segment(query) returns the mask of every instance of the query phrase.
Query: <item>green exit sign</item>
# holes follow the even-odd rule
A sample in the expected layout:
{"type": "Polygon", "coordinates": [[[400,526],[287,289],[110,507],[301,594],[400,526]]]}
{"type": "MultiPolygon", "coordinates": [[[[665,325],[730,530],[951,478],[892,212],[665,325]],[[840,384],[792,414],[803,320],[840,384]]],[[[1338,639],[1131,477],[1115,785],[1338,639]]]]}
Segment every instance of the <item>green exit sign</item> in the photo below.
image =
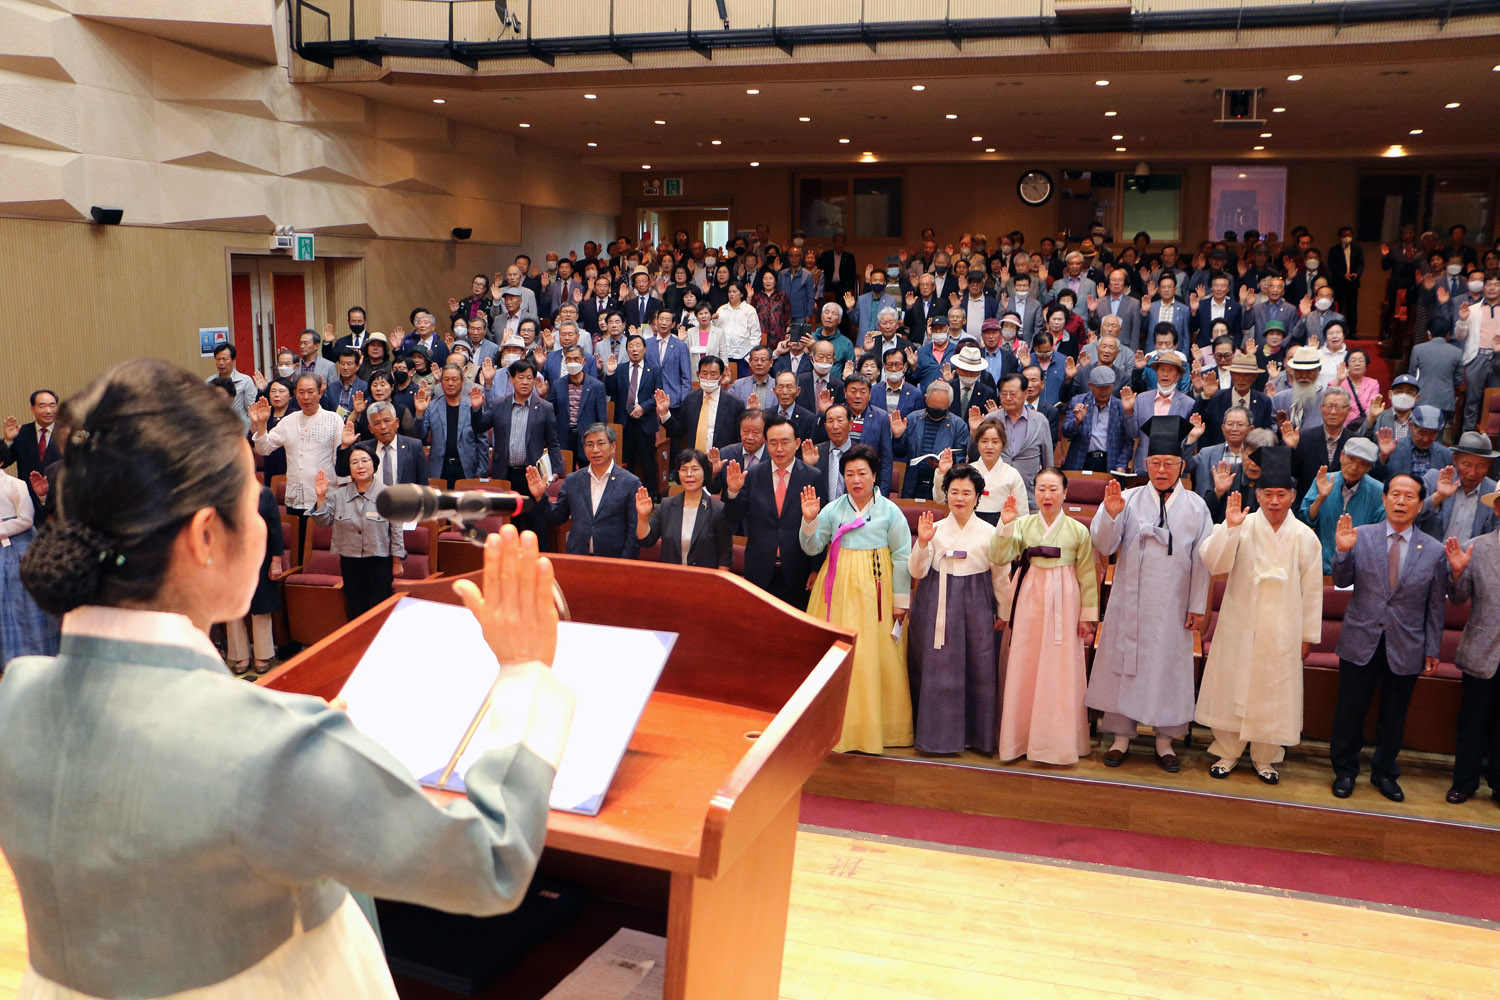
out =
{"type": "Polygon", "coordinates": [[[295,261],[311,261],[315,259],[314,234],[295,234],[295,261]]]}

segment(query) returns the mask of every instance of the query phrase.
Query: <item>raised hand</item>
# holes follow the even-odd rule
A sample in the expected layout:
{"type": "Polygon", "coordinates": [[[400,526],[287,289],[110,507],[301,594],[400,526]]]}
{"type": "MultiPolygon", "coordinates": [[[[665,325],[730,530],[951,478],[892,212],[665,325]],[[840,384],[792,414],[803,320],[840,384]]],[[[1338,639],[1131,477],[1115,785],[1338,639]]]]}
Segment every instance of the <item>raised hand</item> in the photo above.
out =
{"type": "Polygon", "coordinates": [[[889,413],[889,422],[893,438],[900,438],[906,431],[908,424],[904,415],[897,410],[889,413]]]}
{"type": "Polygon", "coordinates": [[[978,405],[972,405],[968,408],[967,415],[967,419],[971,432],[971,437],[976,436],[977,429],[982,420],[982,415],[978,405]]]}
{"type": "Polygon", "coordinates": [[[1353,523],[1351,515],[1345,513],[1337,521],[1335,539],[1337,550],[1341,552],[1351,552],[1357,543],[1357,531],[1353,523]]]}
{"type": "Polygon", "coordinates": [[[12,415],[7,415],[0,426],[0,434],[3,434],[3,438],[6,443],[12,442],[18,436],[20,425],[16,417],[12,415]]]}
{"type": "Polygon", "coordinates": [[[1098,296],[1092,292],[1087,295],[1085,300],[1088,312],[1091,314],[1095,312],[1099,301],[1098,296]]]}
{"type": "Polygon", "coordinates": [[[1030,351],[1029,346],[1023,341],[1018,342],[1016,346],[1015,351],[1018,363],[1022,367],[1027,366],[1030,362],[1030,351]]]}
{"type": "Polygon", "coordinates": [[[1450,294],[1445,284],[1437,287],[1436,292],[1437,301],[1441,304],[1446,304],[1450,298],[1450,294]]]}
{"type": "Polygon", "coordinates": [[[1456,471],[1454,466],[1450,465],[1445,467],[1440,471],[1434,493],[1437,504],[1441,504],[1453,496],[1457,491],[1459,483],[1456,478],[1456,471]]]}
{"type": "Polygon", "coordinates": [[[483,389],[476,385],[471,387],[469,395],[469,400],[471,408],[478,409],[484,405],[485,397],[483,389]]]}
{"type": "Polygon", "coordinates": [[[659,416],[664,416],[670,409],[670,398],[664,389],[658,388],[654,391],[653,398],[654,404],[659,416]]]}
{"type": "Polygon", "coordinates": [[[707,453],[710,462],[712,475],[717,476],[720,472],[723,466],[723,462],[720,451],[718,447],[711,447],[707,453]]]}
{"type": "Polygon", "coordinates": [[[1076,360],[1070,356],[1066,356],[1064,366],[1065,378],[1069,381],[1075,380],[1078,370],[1078,366],[1076,360]]]}
{"type": "Polygon", "coordinates": [[[826,412],[827,409],[833,405],[833,398],[830,390],[825,388],[819,391],[817,395],[816,402],[817,410],[820,415],[826,412]]]}
{"type": "Polygon", "coordinates": [[[846,291],[843,297],[843,301],[846,308],[846,311],[854,308],[857,302],[856,296],[850,291],[846,291]]]}
{"type": "Polygon", "coordinates": [[[749,409],[760,408],[760,402],[758,393],[751,392],[746,403],[746,408],[749,409]]]}
{"type": "Polygon", "coordinates": [[[367,402],[363,391],[355,391],[353,398],[353,406],[352,411],[355,415],[362,414],[365,408],[367,402]]]}
{"type": "Polygon", "coordinates": [[[815,466],[819,464],[819,455],[817,446],[811,438],[806,438],[801,442],[800,453],[800,457],[804,464],[811,466],[815,466]]]}
{"type": "Polygon", "coordinates": [[[479,374],[481,382],[486,389],[492,387],[496,374],[496,370],[490,357],[486,356],[481,362],[479,374]]]}
{"type": "Polygon", "coordinates": [[[816,489],[811,484],[803,487],[800,497],[800,507],[803,520],[811,522],[817,519],[821,507],[816,489]]]}
{"type": "Polygon", "coordinates": [[[1329,474],[1327,465],[1320,466],[1315,478],[1315,484],[1318,496],[1324,499],[1330,495],[1332,488],[1331,476],[1329,474]]]}
{"type": "Polygon", "coordinates": [[[736,494],[743,489],[747,475],[737,461],[730,461],[724,468],[725,481],[727,492],[736,494]]]}
{"type": "Polygon", "coordinates": [[[1216,494],[1221,497],[1228,493],[1235,480],[1235,469],[1226,461],[1221,460],[1213,469],[1213,485],[1216,494]]]}
{"type": "Polygon", "coordinates": [[[358,438],[355,422],[355,418],[351,415],[345,422],[341,434],[341,443],[342,447],[347,448],[351,447],[357,442],[358,438]]]}
{"type": "Polygon", "coordinates": [[[322,507],[325,503],[329,485],[328,479],[326,473],[323,469],[318,469],[315,474],[314,483],[316,506],[322,507]]]}
{"type": "Polygon", "coordinates": [[[1190,424],[1192,428],[1187,436],[1186,441],[1190,444],[1196,443],[1206,431],[1206,426],[1201,415],[1195,411],[1188,418],[1190,424]]]}
{"type": "Polygon", "coordinates": [[[1445,542],[1445,551],[1450,567],[1452,577],[1456,579],[1462,576],[1468,565],[1472,554],[1473,546],[1472,542],[1467,548],[1462,547],[1455,537],[1449,536],[1445,542]]]}
{"type": "Polygon", "coordinates": [[[1373,423],[1387,407],[1383,395],[1377,394],[1371,401],[1368,408],[1367,415],[1370,422],[1373,423]]]}
{"type": "Polygon", "coordinates": [[[572,299],[575,305],[580,304],[583,300],[584,296],[584,292],[581,286],[577,286],[573,288],[572,299]]]}
{"type": "Polygon", "coordinates": [[[513,525],[507,524],[486,540],[482,576],[483,591],[470,580],[455,581],[453,589],[480,624],[485,639],[500,666],[536,661],[551,666],[556,650],[558,615],[553,596],[553,571],[549,560],[538,555],[537,539],[530,531],[520,536],[513,525]]]}
{"type": "MultiPolygon", "coordinates": [[[[249,407],[249,415],[254,433],[264,433],[272,409],[267,399],[259,398],[249,407]]],[[[11,439],[8,426],[6,427],[7,441],[11,439]]],[[[7,418],[9,422],[15,418],[7,418]]]]}
{"type": "Polygon", "coordinates": [[[868,352],[874,351],[876,335],[876,331],[870,330],[865,333],[862,343],[864,352],[868,352]]]}
{"type": "Polygon", "coordinates": [[[1138,348],[1135,352],[1133,360],[1134,368],[1138,371],[1144,370],[1146,366],[1147,358],[1146,354],[1143,350],[1138,348]]]}
{"type": "Polygon", "coordinates": [[[958,306],[961,300],[959,295],[956,291],[949,293],[948,298],[951,306],[958,306]]]}
{"type": "Polygon", "coordinates": [[[952,448],[945,448],[939,454],[936,473],[940,484],[941,478],[947,474],[952,469],[954,462],[952,448]]]}
{"type": "Polygon", "coordinates": [[[1073,404],[1072,414],[1076,425],[1081,425],[1087,415],[1087,403],[1083,401],[1079,401],[1073,404]]]}
{"type": "Polygon", "coordinates": [[[1280,420],[1279,427],[1284,445],[1291,448],[1296,448],[1300,440],[1300,429],[1294,426],[1289,416],[1280,420]]]}
{"type": "Polygon", "coordinates": [[[944,381],[952,381],[955,376],[954,371],[950,363],[944,362],[941,368],[941,376],[944,381]]]}
{"type": "Polygon", "coordinates": [[[986,414],[991,414],[997,412],[999,409],[999,405],[997,401],[993,399],[990,399],[985,401],[985,410],[986,414]]]}
{"type": "Polygon", "coordinates": [[[33,470],[27,477],[33,492],[40,499],[45,500],[48,494],[50,488],[50,484],[45,475],[39,470],[33,470]]]}
{"type": "Polygon", "coordinates": [[[1226,503],[1225,524],[1231,528],[1241,526],[1246,516],[1239,491],[1229,494],[1226,503]]]}
{"type": "Polygon", "coordinates": [[[846,380],[852,376],[854,372],[854,363],[852,359],[845,362],[841,373],[841,377],[846,380]]]}
{"type": "Polygon", "coordinates": [[[528,491],[537,502],[541,501],[545,495],[547,485],[536,466],[529,464],[526,468],[526,483],[528,491]]]}
{"type": "Polygon", "coordinates": [[[613,375],[617,370],[619,363],[618,356],[612,352],[605,358],[605,370],[607,375],[613,375]]]}
{"type": "Polygon", "coordinates": [[[426,386],[420,386],[414,396],[415,415],[422,418],[431,402],[431,394],[426,386]]]}
{"type": "Polygon", "coordinates": [[[1136,402],[1136,393],[1128,386],[1121,390],[1119,398],[1121,400],[1123,412],[1128,413],[1132,413],[1136,402]]]}
{"type": "Polygon", "coordinates": [[[1112,479],[1106,484],[1103,503],[1104,508],[1111,519],[1118,519],[1124,512],[1126,503],[1119,482],[1112,479]]]}
{"type": "Polygon", "coordinates": [[[919,518],[917,529],[917,540],[919,545],[924,547],[930,545],[935,535],[935,526],[932,511],[924,511],[919,518]]]}
{"type": "Polygon", "coordinates": [[[449,311],[451,313],[457,312],[459,305],[458,299],[450,297],[448,301],[449,311]]]}
{"type": "MultiPolygon", "coordinates": [[[[1274,382],[1279,379],[1282,373],[1282,366],[1280,362],[1273,360],[1267,360],[1266,365],[1267,374],[1269,382],[1274,382]]],[[[1253,343],[1250,345],[1253,351],[1253,343]]]]}
{"type": "Polygon", "coordinates": [[[1299,302],[1298,307],[1300,315],[1306,316],[1312,311],[1312,301],[1310,296],[1304,295],[1299,302]]]}
{"type": "Polygon", "coordinates": [[[913,307],[916,303],[918,298],[916,292],[908,289],[904,299],[907,308],[913,307]]]}
{"type": "Polygon", "coordinates": [[[264,392],[268,384],[267,377],[258,369],[252,373],[252,381],[258,391],[264,392]]]}
{"type": "Polygon", "coordinates": [[[643,486],[637,489],[635,496],[635,503],[638,519],[643,522],[649,521],[654,509],[654,505],[648,490],[643,486]]]}
{"type": "Polygon", "coordinates": [[[1019,516],[1016,498],[1014,495],[1009,495],[1006,499],[1002,507],[1000,518],[1002,523],[1008,525],[1012,523],[1019,516]]]}
{"type": "Polygon", "coordinates": [[[1395,449],[1396,443],[1394,429],[1390,427],[1383,427],[1377,431],[1377,444],[1381,461],[1386,462],[1395,449]]]}
{"type": "Polygon", "coordinates": [[[1196,314],[1199,305],[1201,301],[1201,296],[1199,292],[1195,291],[1189,294],[1188,303],[1190,314],[1196,314]]]}
{"type": "MultiPolygon", "coordinates": [[[[321,335],[322,343],[329,344],[333,343],[336,338],[335,328],[333,322],[329,322],[324,325],[321,335]]],[[[456,300],[453,300],[449,311],[456,310],[458,304],[456,300]]]]}

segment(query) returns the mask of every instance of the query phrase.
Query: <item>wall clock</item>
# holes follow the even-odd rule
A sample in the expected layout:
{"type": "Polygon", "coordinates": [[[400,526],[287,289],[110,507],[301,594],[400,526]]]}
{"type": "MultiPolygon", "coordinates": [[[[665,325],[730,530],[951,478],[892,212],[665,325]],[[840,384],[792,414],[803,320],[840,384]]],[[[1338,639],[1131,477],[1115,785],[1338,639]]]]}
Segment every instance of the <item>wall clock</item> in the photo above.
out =
{"type": "Polygon", "coordinates": [[[1020,199],[1025,203],[1032,206],[1038,206],[1047,202],[1053,194],[1053,179],[1047,172],[1037,169],[1026,171],[1018,181],[1017,189],[1020,199]]]}

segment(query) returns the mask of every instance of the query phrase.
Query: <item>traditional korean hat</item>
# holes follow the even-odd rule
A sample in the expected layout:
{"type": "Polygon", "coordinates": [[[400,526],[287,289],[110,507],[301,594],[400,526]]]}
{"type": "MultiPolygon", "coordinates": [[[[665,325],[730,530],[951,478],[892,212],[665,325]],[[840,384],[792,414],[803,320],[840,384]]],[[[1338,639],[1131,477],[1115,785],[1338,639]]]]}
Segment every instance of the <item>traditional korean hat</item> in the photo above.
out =
{"type": "Polygon", "coordinates": [[[1258,489],[1282,488],[1296,490],[1296,482],[1292,472],[1292,462],[1293,448],[1282,446],[1269,445],[1256,449],[1249,457],[1260,468],[1261,474],[1256,484],[1258,489]]]}
{"type": "Polygon", "coordinates": [[[1182,458],[1182,442],[1191,430],[1191,424],[1186,418],[1174,415],[1158,415],[1150,418],[1140,426],[1140,430],[1147,438],[1147,456],[1164,455],[1182,458]]]}

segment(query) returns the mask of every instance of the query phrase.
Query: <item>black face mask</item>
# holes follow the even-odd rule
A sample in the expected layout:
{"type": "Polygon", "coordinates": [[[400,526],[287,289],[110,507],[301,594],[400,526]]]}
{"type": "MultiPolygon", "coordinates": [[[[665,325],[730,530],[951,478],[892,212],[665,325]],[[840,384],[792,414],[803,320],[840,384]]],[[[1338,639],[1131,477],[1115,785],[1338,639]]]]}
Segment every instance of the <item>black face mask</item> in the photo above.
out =
{"type": "Polygon", "coordinates": [[[947,265],[936,265],[934,269],[936,274],[940,275],[945,275],[949,269],[947,265]]]}
{"type": "Polygon", "coordinates": [[[946,408],[938,408],[927,405],[926,412],[930,420],[939,421],[949,412],[946,408]]]}
{"type": "Polygon", "coordinates": [[[357,324],[351,323],[349,327],[352,333],[356,336],[362,334],[365,330],[365,324],[361,323],[357,324]]]}
{"type": "Polygon", "coordinates": [[[410,374],[403,371],[393,372],[393,376],[398,387],[404,386],[410,379],[410,374]]]}

